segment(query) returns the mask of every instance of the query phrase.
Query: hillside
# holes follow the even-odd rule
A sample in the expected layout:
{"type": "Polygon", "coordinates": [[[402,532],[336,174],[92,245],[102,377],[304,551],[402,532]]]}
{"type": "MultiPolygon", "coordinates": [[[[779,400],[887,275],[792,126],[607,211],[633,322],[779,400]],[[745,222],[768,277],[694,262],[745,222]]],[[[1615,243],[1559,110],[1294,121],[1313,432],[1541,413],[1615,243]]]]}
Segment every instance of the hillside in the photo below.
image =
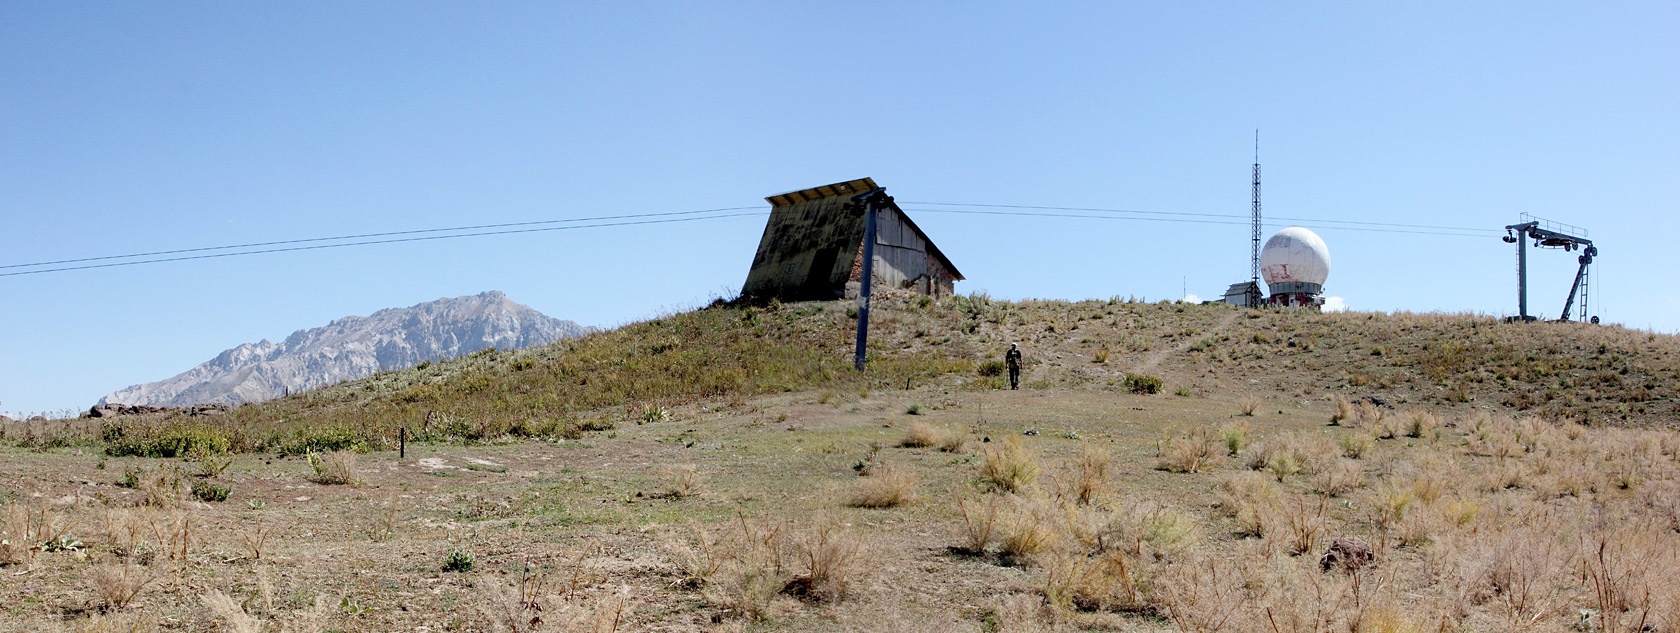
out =
{"type": "Polygon", "coordinates": [[[381,310],[367,317],[354,316],[338,319],[322,327],[297,331],[278,344],[265,340],[228,349],[215,358],[167,380],[127,387],[102,398],[99,404],[116,404],[185,407],[197,404],[238,404],[263,401],[368,376],[377,372],[413,366],[421,362],[449,358],[486,349],[516,349],[547,344],[594,331],[573,322],[552,318],[508,299],[503,293],[491,291],[477,295],[435,300],[408,307],[381,310]]]}
{"type": "Polygon", "coordinates": [[[235,630],[239,623],[267,630],[983,632],[1332,632],[1561,630],[1680,633],[1680,433],[1675,432],[1675,337],[1567,324],[1509,324],[1473,316],[1249,312],[1226,307],[1116,301],[1014,303],[967,297],[935,302],[900,297],[877,302],[870,371],[852,372],[849,303],[718,305],[522,351],[485,351],[206,416],[171,414],[7,424],[0,460],[0,594],[21,596],[0,609],[2,630],[235,630]],[[1010,341],[1020,342],[1029,364],[1020,392],[988,371],[1010,341]]]}
{"type": "Polygon", "coordinates": [[[1122,392],[1128,372],[1160,375],[1167,393],[1251,395],[1267,404],[1322,410],[1342,399],[1380,398],[1394,406],[1429,405],[1451,411],[1484,411],[1600,425],[1673,426],[1680,418],[1680,350],[1674,337],[1610,327],[1563,323],[1508,324],[1493,318],[1463,315],[1244,311],[1225,306],[1114,301],[1001,303],[981,297],[959,297],[941,302],[906,299],[878,301],[871,333],[872,364],[863,376],[851,370],[853,319],[846,302],[709,308],[626,326],[614,331],[522,351],[488,350],[459,359],[391,372],[236,411],[218,424],[240,450],[300,450],[358,445],[390,447],[402,425],[422,437],[475,442],[502,436],[554,436],[593,419],[632,420],[642,406],[667,407],[786,391],[901,388],[908,379],[968,391],[1003,387],[1004,379],[975,374],[982,362],[998,360],[1009,342],[1019,342],[1028,356],[1023,388],[1122,392]]]}

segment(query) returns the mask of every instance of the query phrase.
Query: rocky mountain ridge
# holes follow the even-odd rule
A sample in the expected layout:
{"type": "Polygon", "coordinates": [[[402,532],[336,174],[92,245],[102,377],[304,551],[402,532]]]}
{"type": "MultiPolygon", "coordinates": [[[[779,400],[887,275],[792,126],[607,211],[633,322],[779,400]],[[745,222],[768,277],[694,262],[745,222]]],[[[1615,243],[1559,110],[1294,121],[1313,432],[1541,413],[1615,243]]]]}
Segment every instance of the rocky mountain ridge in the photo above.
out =
{"type": "Polygon", "coordinates": [[[547,316],[529,307],[512,302],[501,292],[491,291],[477,295],[434,300],[409,307],[380,310],[371,315],[339,318],[322,327],[296,331],[278,344],[265,339],[228,349],[213,359],[169,379],[128,387],[101,398],[100,404],[142,405],[183,407],[199,404],[238,404],[261,401],[372,375],[379,371],[409,367],[424,361],[445,359],[490,348],[511,349],[545,345],[561,339],[585,335],[596,329],[547,316]]]}

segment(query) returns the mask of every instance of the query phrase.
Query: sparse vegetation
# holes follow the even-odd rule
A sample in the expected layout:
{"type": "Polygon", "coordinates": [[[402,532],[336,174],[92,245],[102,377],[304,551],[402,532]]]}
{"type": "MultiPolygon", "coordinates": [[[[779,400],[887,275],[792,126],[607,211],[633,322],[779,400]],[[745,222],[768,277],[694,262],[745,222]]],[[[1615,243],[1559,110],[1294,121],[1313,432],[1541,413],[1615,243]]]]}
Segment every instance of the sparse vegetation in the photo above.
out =
{"type": "Polygon", "coordinates": [[[946,441],[946,433],[930,424],[917,422],[910,425],[905,437],[900,441],[900,446],[908,448],[920,448],[940,446],[946,441]]]}
{"type": "Polygon", "coordinates": [[[980,475],[987,484],[997,490],[1015,493],[1023,492],[1036,481],[1041,469],[1036,458],[1019,438],[1009,438],[997,446],[989,447],[983,451],[983,460],[980,467],[980,475]]]}
{"type": "Polygon", "coordinates": [[[913,502],[916,497],[916,480],[903,469],[886,466],[872,469],[871,473],[859,482],[849,502],[850,506],[862,508],[890,508],[913,502]]]}
{"type": "Polygon", "coordinates": [[[1127,374],[1125,380],[1125,386],[1128,391],[1138,394],[1152,395],[1160,392],[1164,384],[1162,379],[1156,376],[1144,374],[1127,374]]]}
{"type": "Polygon", "coordinates": [[[221,502],[226,501],[231,491],[231,487],[226,485],[221,485],[206,481],[197,481],[192,484],[191,489],[192,494],[201,501],[208,502],[221,502]]]}
{"type": "Polygon", "coordinates": [[[472,571],[476,563],[476,557],[471,553],[465,550],[459,549],[453,549],[444,558],[442,566],[443,571],[448,572],[466,573],[472,571]]]}
{"type": "Polygon", "coordinates": [[[362,484],[356,470],[357,455],[352,451],[341,450],[319,455],[310,453],[305,457],[313,472],[309,480],[315,483],[325,485],[341,485],[358,486],[362,484]]]}
{"type": "Polygon", "coordinates": [[[1673,337],[1574,324],[1507,324],[1473,316],[1329,314],[1130,301],[997,301],[975,296],[924,302],[882,295],[873,314],[871,369],[852,371],[843,304],[719,305],[537,350],[480,353],[209,416],[164,415],[3,423],[8,480],[0,483],[0,563],[19,588],[5,620],[22,631],[119,626],[301,632],[312,603],[336,630],[640,630],[672,625],[700,630],[1214,630],[1231,631],[1676,630],[1680,593],[1670,580],[1680,546],[1680,438],[1671,429],[1679,355],[1673,337]],[[983,366],[1016,339],[1031,350],[1030,392],[1004,392],[983,366]],[[1120,366],[1173,383],[1181,398],[1140,398],[1130,394],[1120,366]],[[346,451],[357,486],[311,484],[334,451],[346,451]],[[1356,538],[1368,557],[1321,563],[1337,543],[1356,538]],[[938,601],[920,602],[875,587],[941,587],[938,601]],[[209,487],[238,487],[236,504],[196,502],[209,487]],[[396,460],[393,430],[410,428],[407,459],[396,460]],[[1257,418],[1231,416],[1253,400],[1257,418]],[[915,495],[950,490],[934,503],[915,495]],[[922,417],[898,417],[919,402],[922,417]]]}

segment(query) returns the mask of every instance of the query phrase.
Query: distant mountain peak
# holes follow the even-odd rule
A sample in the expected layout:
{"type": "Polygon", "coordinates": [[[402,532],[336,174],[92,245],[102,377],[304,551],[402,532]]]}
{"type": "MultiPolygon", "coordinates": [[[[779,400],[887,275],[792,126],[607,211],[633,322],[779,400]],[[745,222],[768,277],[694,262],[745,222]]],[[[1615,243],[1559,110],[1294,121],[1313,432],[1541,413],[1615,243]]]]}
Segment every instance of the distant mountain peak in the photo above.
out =
{"type": "Polygon", "coordinates": [[[181,407],[197,404],[239,404],[266,400],[368,376],[376,372],[409,367],[424,361],[447,359],[489,348],[514,349],[543,345],[596,331],[571,321],[551,318],[531,308],[511,301],[503,292],[491,290],[478,294],[419,303],[409,307],[382,309],[368,316],[346,316],[318,328],[297,330],[277,344],[267,339],[227,349],[211,360],[174,377],[161,381],[131,386],[101,398],[100,404],[148,405],[181,407]]]}

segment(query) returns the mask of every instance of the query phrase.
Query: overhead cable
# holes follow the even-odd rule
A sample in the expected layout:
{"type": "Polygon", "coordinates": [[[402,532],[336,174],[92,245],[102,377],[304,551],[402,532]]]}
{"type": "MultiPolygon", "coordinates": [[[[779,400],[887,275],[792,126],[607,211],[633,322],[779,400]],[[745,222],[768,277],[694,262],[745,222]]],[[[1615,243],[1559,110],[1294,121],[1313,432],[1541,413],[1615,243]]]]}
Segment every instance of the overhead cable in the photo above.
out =
{"type": "Polygon", "coordinates": [[[5,277],[57,272],[218,258],[271,253],[317,250],[355,246],[441,240],[458,238],[529,233],[595,228],[688,222],[760,215],[760,213],[734,213],[707,216],[565,226],[416,237],[291,247],[156,259],[140,260],[1,273],[0,277],[5,277]]]}
{"type": "Polygon", "coordinates": [[[740,211],[759,208],[755,207],[731,207],[703,210],[619,215],[478,225],[443,228],[397,231],[275,241],[230,245],[192,248],[59,260],[22,264],[0,265],[0,269],[22,268],[106,260],[121,259],[221,250],[228,250],[283,245],[432,233],[437,233],[554,224],[640,218],[694,215],[731,211],[740,211]]]}

